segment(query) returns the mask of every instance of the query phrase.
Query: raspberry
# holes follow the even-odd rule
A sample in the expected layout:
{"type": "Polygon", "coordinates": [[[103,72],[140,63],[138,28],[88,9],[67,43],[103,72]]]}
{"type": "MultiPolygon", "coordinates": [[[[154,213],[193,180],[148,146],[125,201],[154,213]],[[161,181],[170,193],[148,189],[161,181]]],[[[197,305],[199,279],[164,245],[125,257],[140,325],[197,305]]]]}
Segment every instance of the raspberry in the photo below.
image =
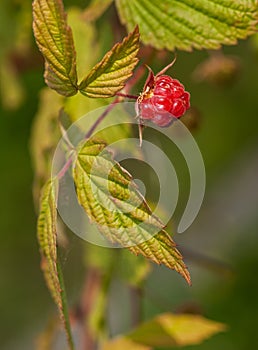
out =
{"type": "Polygon", "coordinates": [[[172,124],[173,120],[173,118],[171,118],[171,114],[168,112],[166,113],[158,113],[153,117],[152,122],[159,126],[163,127],[167,127],[172,124]]]}
{"type": "MultiPolygon", "coordinates": [[[[173,118],[179,119],[190,107],[190,94],[186,92],[184,86],[177,80],[167,75],[163,75],[159,73],[155,76],[151,70],[143,92],[137,100],[137,108],[141,119],[148,119],[160,126],[165,127],[171,125],[173,118]]],[[[162,70],[162,73],[166,71],[171,65],[162,70]]]]}
{"type": "Polygon", "coordinates": [[[151,99],[146,99],[141,102],[141,118],[144,119],[152,119],[154,117],[155,113],[153,106],[151,102],[151,99]]]}
{"type": "Polygon", "coordinates": [[[174,100],[174,101],[170,112],[172,113],[174,117],[178,118],[182,116],[185,112],[186,111],[185,102],[181,99],[178,99],[174,100]]]}
{"type": "Polygon", "coordinates": [[[151,98],[151,103],[153,106],[153,110],[154,108],[155,112],[162,111],[160,112],[164,111],[168,112],[171,110],[172,106],[172,99],[168,98],[165,96],[153,95],[152,100],[151,98]]]}

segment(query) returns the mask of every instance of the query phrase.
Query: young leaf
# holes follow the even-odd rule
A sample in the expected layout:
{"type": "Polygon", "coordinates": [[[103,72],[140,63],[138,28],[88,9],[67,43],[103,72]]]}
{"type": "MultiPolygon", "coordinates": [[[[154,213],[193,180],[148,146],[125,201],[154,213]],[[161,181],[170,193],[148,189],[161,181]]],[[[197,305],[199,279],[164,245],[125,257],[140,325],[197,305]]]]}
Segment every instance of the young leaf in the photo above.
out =
{"type": "Polygon", "coordinates": [[[121,42],[115,45],[91,71],[87,77],[82,81],[79,87],[80,92],[88,97],[99,98],[104,98],[113,96],[124,87],[126,81],[132,74],[132,72],[138,61],[137,56],[136,58],[139,48],[139,31],[138,26],[121,42]]]}
{"type": "Polygon", "coordinates": [[[138,191],[136,185],[127,171],[114,161],[110,153],[105,149],[106,145],[102,142],[88,140],[81,148],[78,152],[73,174],[79,203],[84,209],[91,220],[97,224],[99,229],[107,239],[114,243],[117,243],[129,249],[136,254],[141,254],[159,264],[163,263],[168,267],[177,271],[190,283],[190,277],[181,255],[175,247],[175,244],[169,235],[163,229],[163,225],[158,218],[153,215],[145,200],[138,191]]]}
{"type": "Polygon", "coordinates": [[[77,86],[76,56],[71,28],[67,25],[67,17],[63,5],[62,0],[34,0],[33,5],[33,26],[34,34],[37,44],[45,59],[45,80],[48,86],[56,91],[60,94],[66,96],[71,96],[76,94],[78,89],[77,86]]]}
{"type": "Polygon", "coordinates": [[[40,208],[37,226],[37,233],[41,256],[41,264],[47,285],[54,300],[59,310],[61,319],[64,325],[70,349],[74,349],[73,344],[67,308],[67,304],[63,281],[62,272],[58,263],[57,252],[57,222],[56,199],[56,184],[54,180],[49,180],[43,188],[40,204],[40,208]]]}
{"type": "Polygon", "coordinates": [[[118,344],[123,348],[134,349],[133,344],[136,350],[138,345],[140,350],[142,345],[144,350],[146,346],[150,350],[157,347],[167,348],[176,347],[181,347],[199,344],[205,340],[218,333],[226,330],[226,326],[221,323],[215,322],[198,315],[186,314],[180,314],[164,313],[140,325],[134,330],[128,334],[114,339],[106,343],[103,350],[115,349],[118,344]],[[128,345],[128,347],[124,347],[123,345],[128,345]]]}
{"type": "Polygon", "coordinates": [[[167,0],[163,1],[155,0],[116,0],[116,5],[121,19],[130,31],[137,24],[140,26],[141,38],[145,44],[149,44],[159,49],[166,48],[170,50],[179,49],[189,51],[193,48],[200,49],[204,48],[209,49],[215,49],[219,48],[221,44],[235,44],[238,39],[242,39],[255,32],[258,18],[258,10],[257,1],[229,0],[200,0],[196,1],[188,0],[167,0]]]}
{"type": "Polygon", "coordinates": [[[226,325],[204,318],[203,316],[190,314],[180,314],[164,313],[151,320],[144,323],[127,335],[127,337],[135,342],[153,347],[160,347],[183,346],[200,344],[205,340],[218,333],[226,330],[226,325]]]}

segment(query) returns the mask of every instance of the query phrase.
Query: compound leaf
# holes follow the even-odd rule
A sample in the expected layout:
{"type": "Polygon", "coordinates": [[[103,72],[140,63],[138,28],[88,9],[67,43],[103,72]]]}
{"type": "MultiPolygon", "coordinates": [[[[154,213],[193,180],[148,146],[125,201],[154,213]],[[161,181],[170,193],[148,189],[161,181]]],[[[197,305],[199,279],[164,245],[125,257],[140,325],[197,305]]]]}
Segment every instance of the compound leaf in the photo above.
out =
{"type": "Polygon", "coordinates": [[[242,39],[255,32],[258,19],[258,4],[257,0],[199,0],[195,1],[189,0],[116,0],[116,5],[121,19],[130,31],[137,24],[140,26],[141,38],[145,44],[149,44],[159,49],[166,48],[170,50],[179,49],[189,51],[193,48],[200,49],[204,48],[209,49],[215,49],[219,48],[221,44],[235,44],[238,39],[242,39]]]}
{"type": "Polygon", "coordinates": [[[41,256],[41,265],[47,285],[54,300],[59,310],[60,316],[65,328],[70,349],[74,349],[73,344],[69,320],[67,304],[63,281],[62,272],[58,262],[57,251],[57,222],[56,199],[56,184],[55,180],[49,180],[43,188],[40,203],[40,208],[37,226],[37,233],[41,256]]]}
{"type": "Polygon", "coordinates": [[[67,25],[67,16],[64,10],[62,0],[34,0],[33,5],[33,25],[34,35],[38,46],[45,59],[45,80],[48,86],[56,91],[60,94],[66,96],[71,96],[76,94],[78,89],[77,84],[76,56],[71,28],[67,25]]]}
{"type": "Polygon", "coordinates": [[[106,145],[102,142],[91,140],[83,143],[81,148],[78,152],[73,174],[79,203],[84,209],[91,220],[98,225],[100,232],[111,242],[126,247],[136,254],[141,254],[146,257],[159,264],[163,263],[168,267],[177,271],[190,283],[190,275],[175,244],[169,234],[163,230],[163,225],[159,219],[153,215],[146,202],[139,192],[129,173],[113,160],[111,153],[106,150],[106,145]]]}
{"type": "Polygon", "coordinates": [[[108,52],[98,64],[97,63],[88,75],[81,83],[79,89],[81,93],[89,97],[98,98],[105,98],[113,96],[124,87],[126,81],[132,74],[132,72],[138,61],[137,56],[136,58],[139,48],[139,30],[137,25],[136,28],[120,43],[115,44],[112,49],[108,52]]]}

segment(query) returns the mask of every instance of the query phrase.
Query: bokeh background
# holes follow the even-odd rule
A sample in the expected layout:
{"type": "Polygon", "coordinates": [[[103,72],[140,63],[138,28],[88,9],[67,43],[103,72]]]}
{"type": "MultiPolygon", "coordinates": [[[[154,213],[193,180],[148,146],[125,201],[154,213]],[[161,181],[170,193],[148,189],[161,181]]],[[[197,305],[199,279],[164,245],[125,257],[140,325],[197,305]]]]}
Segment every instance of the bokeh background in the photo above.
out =
{"type": "MultiPolygon", "coordinates": [[[[254,36],[234,46],[222,48],[226,57],[235,56],[237,60],[228,83],[211,80],[211,72],[206,78],[200,64],[209,58],[211,53],[195,51],[191,53],[179,52],[173,75],[183,81],[191,95],[193,108],[191,123],[192,131],[202,153],[206,167],[207,185],[205,200],[198,217],[192,226],[184,233],[175,235],[175,239],[184,254],[192,276],[193,285],[190,289],[177,274],[161,267],[155,267],[148,278],[144,300],[144,314],[146,318],[165,311],[178,311],[201,312],[207,317],[228,324],[228,330],[193,348],[202,350],[215,349],[235,350],[258,349],[258,283],[257,279],[258,259],[258,100],[258,38],[254,36]]],[[[31,27],[30,1],[14,0],[1,0],[0,5],[0,95],[0,151],[1,157],[0,262],[0,347],[4,350],[36,349],[36,339],[56,311],[43,280],[36,238],[36,217],[32,194],[33,173],[29,147],[32,123],[38,108],[39,91],[45,85],[43,79],[43,62],[32,39],[31,27]]],[[[69,301],[72,305],[78,296],[84,271],[80,258],[83,243],[75,236],[71,235],[69,247],[62,261],[68,291],[69,301]]],[[[112,307],[113,313],[118,312],[113,319],[113,334],[126,331],[129,325],[125,307],[121,309],[128,297],[124,284],[114,282],[112,307]]],[[[85,7],[88,1],[68,0],[64,4],[85,7]]],[[[98,22],[99,27],[113,15],[112,8],[98,22]]],[[[159,71],[164,62],[153,60],[152,69],[159,71]]],[[[113,40],[110,35],[105,46],[110,47],[113,40]]],[[[163,53],[166,61],[174,55],[163,53]]]]}

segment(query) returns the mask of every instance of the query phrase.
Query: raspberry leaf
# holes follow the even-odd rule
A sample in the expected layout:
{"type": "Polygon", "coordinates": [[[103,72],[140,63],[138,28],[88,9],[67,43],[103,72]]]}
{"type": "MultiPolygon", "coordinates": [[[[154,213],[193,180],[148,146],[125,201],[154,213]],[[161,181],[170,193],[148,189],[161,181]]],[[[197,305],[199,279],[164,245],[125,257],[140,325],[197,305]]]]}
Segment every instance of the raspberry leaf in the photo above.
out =
{"type": "MultiPolygon", "coordinates": [[[[173,346],[181,347],[200,344],[205,340],[218,333],[226,330],[226,325],[210,320],[199,315],[187,314],[180,314],[164,313],[142,324],[125,336],[117,338],[114,340],[109,341],[104,349],[106,350],[113,349],[112,345],[120,345],[120,348],[124,348],[123,343],[130,344],[137,346],[146,346],[149,350],[157,347],[168,348],[175,347],[173,346]]],[[[128,346],[128,350],[135,348],[128,346]]]]}
{"type": "Polygon", "coordinates": [[[139,30],[137,25],[136,28],[120,43],[115,44],[112,49],[108,52],[98,64],[96,64],[88,75],[81,83],[79,87],[80,92],[84,95],[95,98],[104,98],[113,96],[124,87],[126,81],[132,74],[132,72],[138,61],[137,56],[136,58],[139,48],[139,30]]]}
{"type": "Polygon", "coordinates": [[[54,300],[59,310],[60,316],[64,325],[70,350],[74,349],[69,320],[67,304],[61,268],[58,262],[57,251],[57,222],[56,199],[56,184],[55,180],[49,180],[42,189],[39,214],[37,225],[37,235],[40,248],[41,258],[41,265],[47,285],[54,300]]]}
{"type": "Polygon", "coordinates": [[[71,28],[67,25],[67,17],[63,5],[62,0],[34,0],[33,5],[33,25],[34,35],[38,46],[45,59],[45,73],[44,75],[46,83],[49,87],[55,90],[60,94],[66,96],[71,96],[76,94],[78,89],[77,84],[76,56],[71,28]]]}
{"type": "Polygon", "coordinates": [[[74,168],[73,174],[79,203],[84,209],[92,222],[96,223],[101,233],[111,242],[120,244],[121,246],[126,247],[135,254],[141,254],[158,264],[162,263],[168,267],[177,271],[190,283],[190,275],[175,244],[169,234],[163,230],[163,225],[158,218],[153,215],[146,202],[139,192],[129,173],[113,160],[111,153],[106,150],[106,145],[102,142],[90,140],[83,144],[78,153],[74,168]]]}
{"type": "Polygon", "coordinates": [[[242,39],[255,32],[258,19],[258,10],[257,1],[229,0],[200,0],[196,1],[186,0],[167,0],[163,1],[155,0],[116,0],[116,4],[121,20],[127,27],[129,31],[137,24],[140,28],[141,38],[144,44],[149,44],[158,49],[166,48],[170,50],[179,49],[189,51],[193,48],[200,49],[204,48],[209,49],[217,49],[223,44],[231,45],[236,43],[237,39],[242,39]]]}

